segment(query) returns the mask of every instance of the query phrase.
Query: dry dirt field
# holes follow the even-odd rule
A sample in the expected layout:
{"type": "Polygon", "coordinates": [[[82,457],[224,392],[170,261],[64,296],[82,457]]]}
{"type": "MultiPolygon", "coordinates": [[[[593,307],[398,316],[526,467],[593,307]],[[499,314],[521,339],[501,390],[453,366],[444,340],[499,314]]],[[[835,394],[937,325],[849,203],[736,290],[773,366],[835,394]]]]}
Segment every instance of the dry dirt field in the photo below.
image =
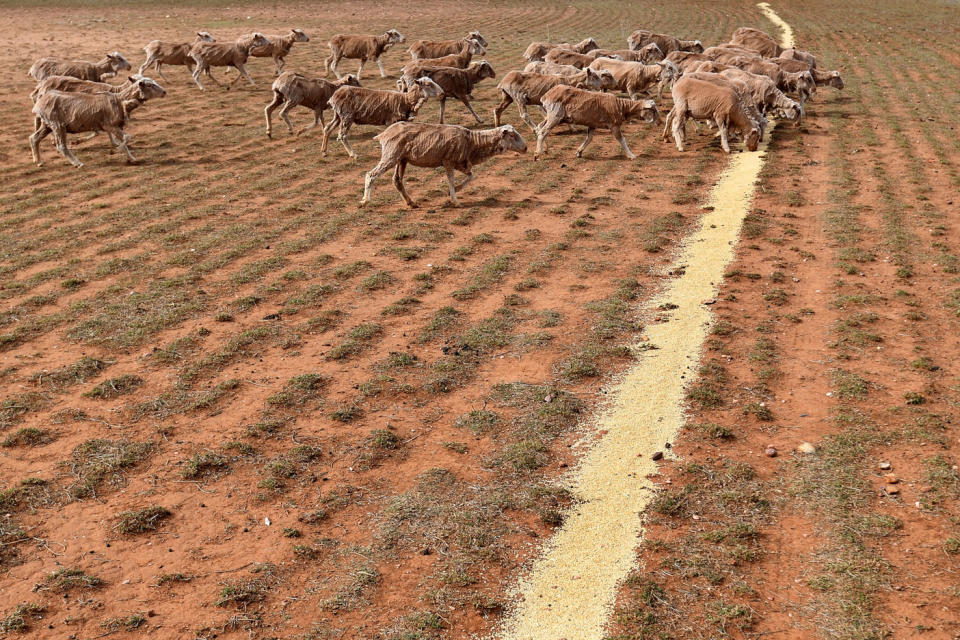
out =
{"type": "MultiPolygon", "coordinates": [[[[295,45],[286,69],[320,73],[332,34],[400,29],[409,42],[483,32],[498,79],[479,84],[473,105],[490,124],[500,76],[524,65],[520,55],[530,41],[595,39],[617,49],[640,26],[716,45],[742,25],[777,31],[752,2],[511,2],[171,3],[133,2],[1,2],[6,45],[0,52],[0,547],[0,636],[39,638],[373,638],[387,640],[487,637],[511,609],[511,588],[570,507],[570,494],[557,482],[578,460],[577,440],[603,436],[591,425],[607,384],[642,354],[644,327],[670,318],[636,313],[671,277],[672,254],[692,229],[727,159],[712,136],[692,133],[686,153],[660,141],[656,124],[629,125],[633,162],[604,131],[580,160],[572,156],[583,138],[560,127],[542,161],[532,162],[534,138],[511,106],[504,118],[526,138],[531,153],[498,157],[481,166],[454,209],[441,171],[410,168],[406,185],[423,208],[408,211],[387,178],[380,179],[371,206],[358,208],[364,175],[379,159],[375,127],[353,127],[354,162],[333,139],[328,158],[319,156],[320,131],[292,138],[277,119],[272,140],[263,135],[274,65],[266,58],[247,64],[258,86],[198,91],[183,68],[165,67],[167,96],[141,107],[128,128],[139,165],[125,165],[103,136],[72,146],[86,167],[75,170],[44,141],[45,167],[30,163],[30,63],[45,54],[92,60],[119,49],[137,68],[150,39],[185,40],[201,28],[226,42],[245,32],[303,28],[312,42],[295,45]]],[[[826,69],[841,69],[847,88],[818,90],[801,127],[778,125],[736,253],[711,308],[717,316],[688,392],[688,424],[662,461],[635,572],[622,585],[608,638],[960,638],[960,316],[960,244],[955,223],[960,195],[960,11],[956,3],[807,1],[771,4],[826,69]]],[[[386,80],[368,64],[364,86],[393,88],[407,45],[385,54],[386,80]]],[[[449,101],[448,122],[474,126],[462,104],[449,101]]],[[[418,119],[436,122],[439,106],[430,101],[418,119]]],[[[313,116],[299,108],[290,117],[301,127],[313,116]]]]}

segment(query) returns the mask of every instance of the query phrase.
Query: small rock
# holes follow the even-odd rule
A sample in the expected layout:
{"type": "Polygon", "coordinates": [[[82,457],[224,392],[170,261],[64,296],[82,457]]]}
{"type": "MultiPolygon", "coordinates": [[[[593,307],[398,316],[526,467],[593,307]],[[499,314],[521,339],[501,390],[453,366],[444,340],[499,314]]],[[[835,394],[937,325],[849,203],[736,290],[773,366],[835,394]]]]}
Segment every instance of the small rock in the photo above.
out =
{"type": "Polygon", "coordinates": [[[891,463],[889,462],[880,462],[878,467],[882,470],[890,470],[891,468],[891,463]]]}
{"type": "Polygon", "coordinates": [[[664,455],[662,451],[657,451],[652,454],[652,460],[657,461],[662,459],[664,455]]]}
{"type": "Polygon", "coordinates": [[[772,458],[776,457],[778,454],[777,449],[771,445],[766,448],[765,453],[766,456],[772,458]]]}
{"type": "Polygon", "coordinates": [[[812,443],[806,442],[802,442],[797,448],[798,451],[805,454],[812,454],[816,452],[816,447],[812,443]]]}
{"type": "Polygon", "coordinates": [[[266,526],[270,526],[271,524],[269,517],[265,517],[264,522],[266,526]]]}
{"type": "Polygon", "coordinates": [[[884,478],[886,483],[892,485],[899,483],[899,479],[896,475],[892,474],[886,474],[884,478]]]}
{"type": "Polygon", "coordinates": [[[900,492],[900,488],[895,485],[886,485],[884,490],[887,495],[898,495],[900,492]]]}

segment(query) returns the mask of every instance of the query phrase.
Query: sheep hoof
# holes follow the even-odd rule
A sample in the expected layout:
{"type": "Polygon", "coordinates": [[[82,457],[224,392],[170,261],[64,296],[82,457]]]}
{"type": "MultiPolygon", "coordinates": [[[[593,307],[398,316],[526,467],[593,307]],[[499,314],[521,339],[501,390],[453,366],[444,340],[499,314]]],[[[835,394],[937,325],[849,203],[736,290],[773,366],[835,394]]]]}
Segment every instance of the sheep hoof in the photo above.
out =
{"type": "Polygon", "coordinates": [[[579,152],[579,151],[575,154],[577,158],[582,158],[582,152],[579,152]]]}

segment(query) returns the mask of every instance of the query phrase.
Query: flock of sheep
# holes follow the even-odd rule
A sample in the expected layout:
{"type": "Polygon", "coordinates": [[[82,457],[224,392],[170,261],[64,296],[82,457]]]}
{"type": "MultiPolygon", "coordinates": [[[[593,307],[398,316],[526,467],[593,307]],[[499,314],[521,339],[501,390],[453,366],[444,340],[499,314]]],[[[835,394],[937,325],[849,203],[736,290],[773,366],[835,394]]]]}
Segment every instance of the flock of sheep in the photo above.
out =
{"type": "Polygon", "coordinates": [[[272,136],[272,113],[278,109],[291,134],[295,131],[287,114],[298,105],[314,110],[314,122],[297,133],[323,126],[321,152],[324,156],[333,131],[351,158],[356,156],[346,136],[352,124],[387,126],[375,139],[381,144],[381,161],[366,174],[361,204],[367,203],[375,179],[393,168],[395,186],[410,207],[417,206],[404,189],[403,176],[407,165],[445,168],[453,204],[458,204],[456,191],[473,178],[472,167],[499,153],[526,151],[526,143],[513,126],[500,124],[503,112],[515,101],[521,119],[537,136],[535,159],[543,153],[546,136],[559,124],[586,126],[586,138],[577,151],[579,158],[597,129],[608,129],[630,159],[634,157],[622,133],[623,124],[633,121],[659,122],[657,102],[668,87],[674,102],[666,117],[663,138],[684,151],[686,120],[703,121],[717,127],[723,150],[729,154],[731,133],[740,136],[749,151],[756,151],[771,115],[797,121],[804,115],[803,103],[821,86],[844,87],[839,72],[819,70],[813,53],[780,47],[766,32],[741,26],[729,42],[705,49],[699,40],[686,40],[639,29],[627,39],[627,50],[602,49],[592,37],[575,44],[534,42],[525,50],[526,68],[508,72],[498,86],[502,98],[494,111],[495,129],[475,130],[444,123],[446,98],[457,98],[482,125],[483,121],[469,101],[475,84],[496,75],[489,62],[472,58],[486,54],[487,40],[476,30],[461,39],[414,42],[409,50],[412,60],[402,68],[396,91],[361,88],[360,79],[365,62],[374,61],[386,78],[380,57],[391,47],[406,40],[395,28],[380,35],[339,34],[329,41],[331,55],[325,61],[325,77],[332,71],[336,81],[282,69],[293,44],[310,40],[300,28],[283,35],[246,34],[231,43],[218,43],[207,31],[198,32],[193,43],[150,42],[144,49],[147,57],[137,73],[118,86],[103,81],[132,67],[120,53],[114,51],[97,63],[41,58],[28,71],[39,82],[32,94],[35,130],[30,139],[34,162],[41,166],[39,142],[52,133],[58,150],[76,167],[83,166],[66,145],[66,134],[103,131],[133,162],[124,128],[132,111],[150,99],[165,96],[165,89],[142,73],[151,65],[165,80],[161,65],[185,65],[202,91],[201,74],[223,87],[210,71],[214,67],[233,67],[239,72],[228,88],[243,78],[254,84],[244,65],[250,56],[273,58],[277,75],[272,87],[273,99],[265,109],[267,136],[272,136]],[[430,97],[440,101],[440,124],[410,122],[430,97]],[[344,59],[360,60],[357,73],[341,75],[337,65],[344,59]],[[538,126],[527,111],[532,106],[540,107],[547,116],[538,126]],[[454,171],[465,173],[465,182],[455,185],[454,171]],[[325,124],[322,112],[330,107],[333,119],[325,124]]]}

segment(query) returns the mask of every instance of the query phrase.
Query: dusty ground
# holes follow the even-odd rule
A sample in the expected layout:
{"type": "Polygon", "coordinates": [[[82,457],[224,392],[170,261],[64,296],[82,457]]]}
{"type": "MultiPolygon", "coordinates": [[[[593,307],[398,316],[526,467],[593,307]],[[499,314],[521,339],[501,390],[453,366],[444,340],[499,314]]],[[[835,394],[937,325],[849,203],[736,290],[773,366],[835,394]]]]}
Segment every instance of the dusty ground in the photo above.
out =
{"type": "MultiPolygon", "coordinates": [[[[46,144],[44,169],[29,164],[29,63],[49,52],[90,59],[117,48],[138,65],[147,40],[184,38],[204,27],[223,41],[249,30],[305,29],[313,42],[295,47],[287,68],[317,72],[332,33],[398,28],[411,40],[483,31],[497,75],[520,66],[519,54],[530,40],[595,38],[613,46],[642,24],[716,43],[742,24],[772,28],[751,3],[660,4],[639,9],[595,1],[564,6],[502,3],[294,5],[90,6],[7,8],[15,46],[0,52],[3,187],[0,191],[0,379],[2,616],[14,622],[16,605],[31,602],[44,611],[20,615],[34,638],[152,633],[157,637],[468,637],[494,628],[517,573],[561,518],[566,496],[550,484],[571,463],[576,424],[588,426],[604,379],[625,369],[643,327],[631,310],[657,290],[672,249],[692,224],[725,158],[705,135],[681,155],[648,125],[630,126],[628,139],[640,158],[628,163],[602,134],[581,161],[572,157],[580,136],[556,135],[544,161],[504,156],[481,167],[459,210],[449,206],[442,174],[411,168],[406,182],[424,208],[407,212],[387,179],[380,183],[371,208],[357,210],[363,174],[379,157],[372,127],[353,128],[360,159],[351,163],[334,141],[329,158],[318,157],[320,136],[265,138],[262,109],[269,101],[270,60],[254,60],[249,67],[259,86],[199,93],[181,69],[166,68],[168,97],[141,108],[129,129],[140,165],[124,166],[101,138],[73,147],[87,167],[76,172],[46,144]]],[[[648,515],[648,537],[610,633],[620,638],[775,635],[783,637],[957,637],[958,499],[955,354],[960,292],[953,222],[958,178],[956,9],[890,3],[862,9],[812,2],[777,9],[801,44],[844,73],[846,90],[820,90],[801,129],[779,128],[754,209],[716,309],[719,318],[692,393],[690,425],[660,477],[666,491],[648,515]],[[802,441],[814,444],[815,454],[793,453],[802,441]]],[[[494,80],[476,90],[476,108],[489,121],[497,99],[494,80]]],[[[393,76],[407,55],[399,48],[383,60],[393,76]]],[[[471,124],[462,105],[447,104],[452,122],[471,124]]],[[[393,86],[370,68],[367,86],[393,86]]]]}

